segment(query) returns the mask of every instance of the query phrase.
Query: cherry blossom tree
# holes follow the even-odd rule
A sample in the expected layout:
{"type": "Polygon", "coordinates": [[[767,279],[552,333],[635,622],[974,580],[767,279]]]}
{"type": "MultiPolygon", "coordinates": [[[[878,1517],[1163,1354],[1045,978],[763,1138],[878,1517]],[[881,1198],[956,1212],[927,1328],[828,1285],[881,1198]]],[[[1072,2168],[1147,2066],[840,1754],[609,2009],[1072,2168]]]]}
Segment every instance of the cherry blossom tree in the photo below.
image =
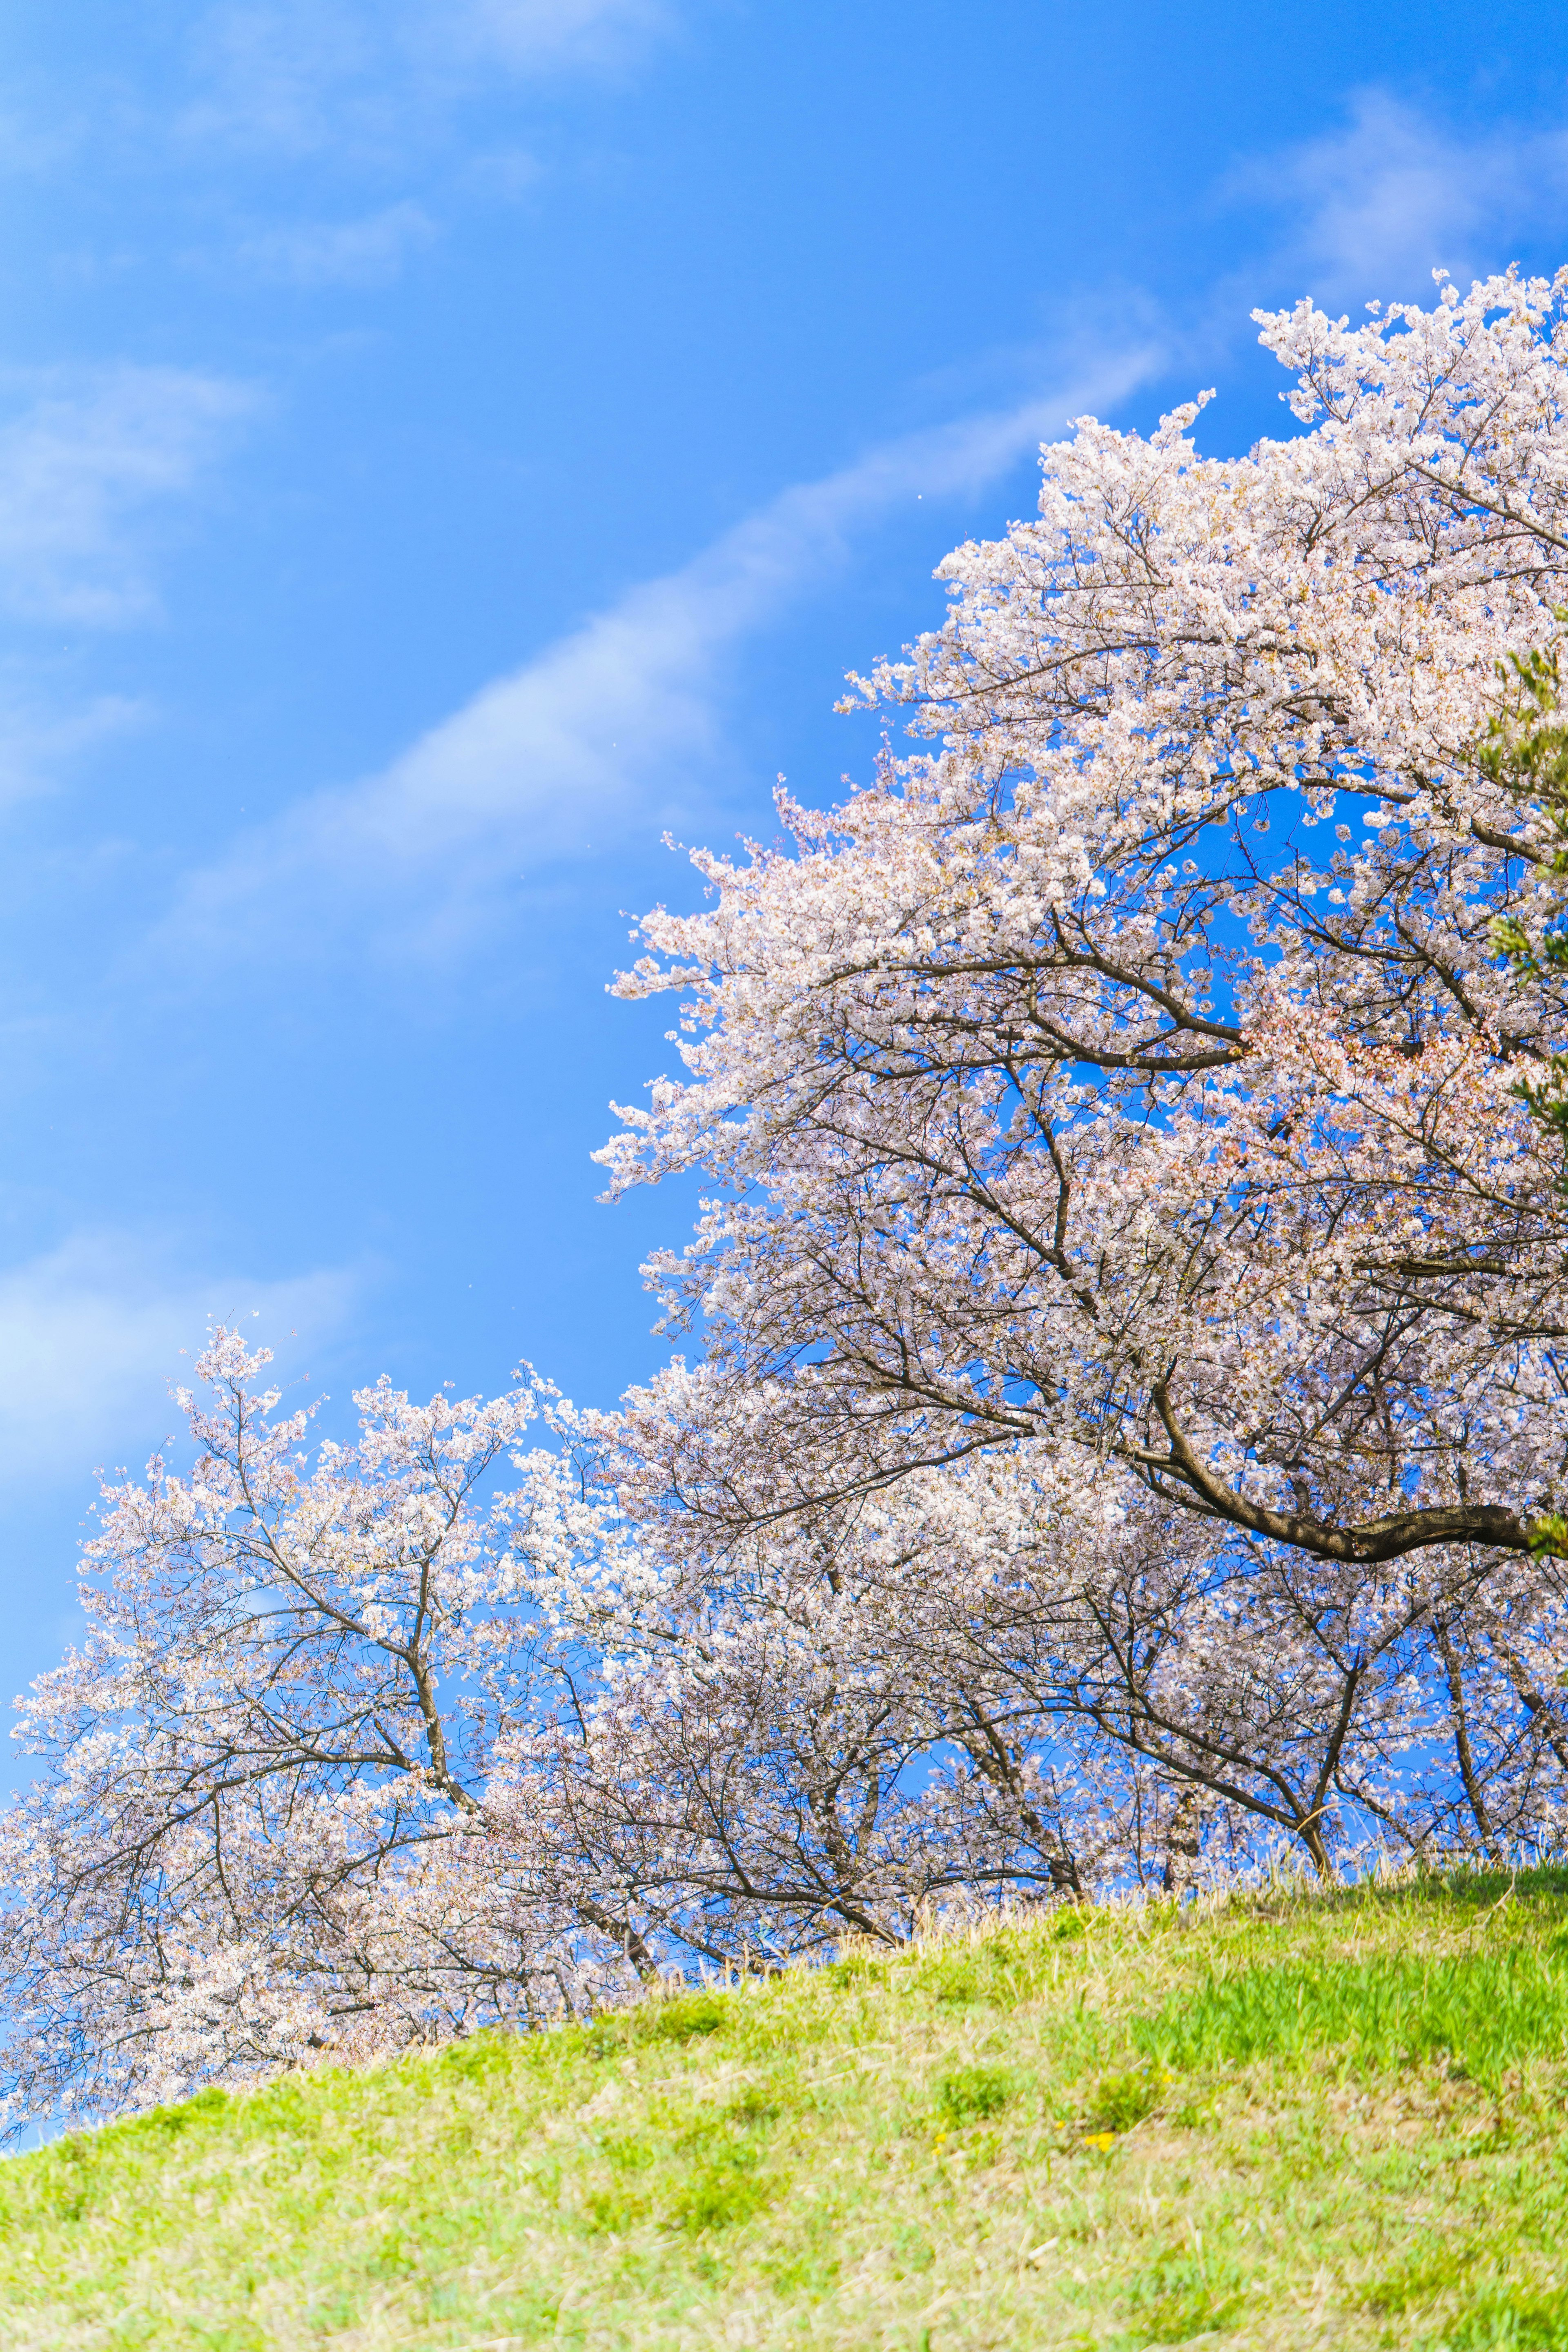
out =
{"type": "Polygon", "coordinates": [[[712,902],[694,917],[655,911],[625,994],[679,993],[685,1076],[661,1079],[605,1153],[614,1188],[696,1168],[716,1185],[692,1247],[654,1265],[671,1326],[702,1329],[706,1359],[632,1401],[631,1507],[691,1558],[786,1521],[808,1531],[901,1486],[1007,1457],[1047,1573],[1032,1624],[1089,1610],[1051,1696],[1199,1799],[1263,1808],[1326,1867],[1331,1811],[1409,1823],[1439,1734],[1482,1843],[1525,1821],[1549,1835],[1561,1798],[1561,1569],[1551,1556],[1567,1443],[1568,1217],[1559,1137],[1528,1103],[1563,1034],[1563,969],[1497,951],[1550,921],[1558,891],[1550,814],[1490,753],[1510,655],[1554,660],[1568,533],[1568,284],[1507,274],[1351,325],[1306,305],[1260,319],[1263,342],[1293,372],[1296,432],[1233,460],[1200,455],[1192,435],[1206,394],[1143,438],[1088,421],[1047,457],[1038,517],[948,558],[946,625],[855,687],[933,745],[882,762],[873,782],[826,814],[779,795],[783,845],[696,859],[712,902]],[[1110,1502],[1141,1565],[1087,1586],[1110,1502]],[[1181,1664],[1182,1705],[1154,1700],[1148,1646],[1181,1664]]]}
{"type": "Polygon", "coordinates": [[[159,1460],[144,1482],[106,1491],[100,1534],[86,1547],[86,1640],[22,1702],[20,1733],[40,1772],[1,1828],[11,2110],[105,2111],[334,2050],[350,2053],[590,2004],[655,1965],[640,1938],[580,1853],[564,1874],[547,1819],[530,1819],[513,1779],[504,1817],[486,1804],[500,1742],[544,1736],[574,1710],[580,1664],[556,1636],[563,1578],[578,1592],[611,1571],[615,1536],[605,1511],[584,1499],[569,1453],[517,1450],[540,1411],[541,1392],[416,1406],[384,1382],[359,1393],[360,1443],[303,1453],[310,1415],[252,1386],[265,1359],[220,1331],[199,1365],[204,1395],[183,1394],[198,1457],[184,1477],[159,1460]],[[489,1494],[489,1474],[511,1460],[521,1483],[489,1494]]]}
{"type": "Polygon", "coordinates": [[[1106,1481],[1093,1511],[1040,1451],[1022,1444],[901,1478],[852,1506],[784,1515],[721,1543],[673,1513],[641,1532],[686,1540],[643,1633],[648,1662],[621,1691],[584,1793],[628,1882],[662,1874],[665,1924],[710,1952],[743,1918],[793,1949],[848,1925],[894,1939],[952,1899],[1077,1898],[1141,1884],[1176,1891],[1294,1846],[1325,1873],[1358,1841],[1406,1855],[1506,1854],[1558,1843],[1568,1782],[1559,1681],[1563,1644],[1557,1562],[1436,1549],[1392,1578],[1380,1567],[1324,1569],[1285,1548],[1237,1542],[1197,1515],[1106,1481]],[[702,1936],[671,1895],[678,1884],[707,1906],[702,1936]]]}

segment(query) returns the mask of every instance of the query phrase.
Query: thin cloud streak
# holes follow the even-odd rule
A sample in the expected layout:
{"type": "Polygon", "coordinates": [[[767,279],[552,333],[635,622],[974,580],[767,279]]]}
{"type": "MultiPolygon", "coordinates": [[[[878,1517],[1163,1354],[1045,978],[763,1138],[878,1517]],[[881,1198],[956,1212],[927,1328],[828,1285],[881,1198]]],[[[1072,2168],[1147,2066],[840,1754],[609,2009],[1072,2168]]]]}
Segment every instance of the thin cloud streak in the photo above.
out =
{"type": "Polygon", "coordinates": [[[353,788],[321,793],[237,843],[224,862],[192,877],[163,935],[168,948],[221,957],[275,948],[279,930],[324,938],[323,913],[338,945],[363,922],[397,952],[440,957],[468,943],[499,878],[585,856],[637,821],[653,829],[659,801],[721,745],[724,698],[723,657],[848,556],[855,536],[920,495],[933,502],[980,491],[1082,407],[1114,404],[1153,373],[1162,354],[1148,347],[1107,356],[1078,379],[1008,410],[899,439],[820,481],[792,487],[676,572],[639,587],[432,729],[381,774],[353,788]]]}

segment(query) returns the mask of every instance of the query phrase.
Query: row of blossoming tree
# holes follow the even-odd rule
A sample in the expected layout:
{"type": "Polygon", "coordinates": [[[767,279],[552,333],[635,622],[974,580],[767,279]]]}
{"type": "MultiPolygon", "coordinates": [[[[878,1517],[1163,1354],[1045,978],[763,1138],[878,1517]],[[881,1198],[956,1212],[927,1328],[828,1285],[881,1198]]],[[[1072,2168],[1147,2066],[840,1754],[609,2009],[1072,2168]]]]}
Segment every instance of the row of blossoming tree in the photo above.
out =
{"type": "Polygon", "coordinates": [[[103,2111],[304,2058],[582,2009],[673,1964],[769,1965],[853,1933],[897,1940],[943,1905],[1193,1879],[1282,1849],[1329,1873],[1364,1854],[1515,1856],[1559,1843],[1567,1809],[1568,1204],[1563,1166],[1564,737],[1554,714],[1568,524],[1568,285],[1507,276],[1348,328],[1308,306],[1260,320],[1300,429],[1233,461],[1197,455],[1194,403],[1145,439],[1088,422],[1046,458],[1038,518],[948,558],[946,625],[854,688],[898,715],[906,753],[825,814],[780,799],[781,845],[700,859],[705,911],[649,916],[626,995],[676,992],[682,1062],[604,1154],[615,1188],[699,1170],[711,1188],[694,1242],[654,1266],[668,1328],[702,1343],[613,1414],[579,1413],[538,1383],[489,1404],[364,1391],[358,1447],[317,1450],[234,1335],[216,1336],[190,1409],[195,1465],[112,1490],[87,1559],[87,1639],[21,1707],[39,1777],[3,1828],[12,2110],[103,2111]]]}

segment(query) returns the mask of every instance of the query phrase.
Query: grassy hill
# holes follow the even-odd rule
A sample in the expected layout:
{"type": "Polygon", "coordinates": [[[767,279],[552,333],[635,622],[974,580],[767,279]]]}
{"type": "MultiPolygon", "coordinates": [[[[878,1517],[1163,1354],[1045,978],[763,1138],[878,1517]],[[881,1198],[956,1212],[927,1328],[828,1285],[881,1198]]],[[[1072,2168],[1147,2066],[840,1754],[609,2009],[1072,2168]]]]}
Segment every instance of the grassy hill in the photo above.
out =
{"type": "Polygon", "coordinates": [[[702,1990],[536,2039],[486,2038],[366,2073],[296,2075],[243,2098],[213,2094],[0,2166],[0,2346],[17,2347],[887,2347],[889,2352],[1079,2346],[1568,2347],[1568,1870],[1311,1895],[1279,1889],[1200,1910],[1064,1912],[889,1959],[853,1951],[837,1966],[727,1993],[702,1990]]]}

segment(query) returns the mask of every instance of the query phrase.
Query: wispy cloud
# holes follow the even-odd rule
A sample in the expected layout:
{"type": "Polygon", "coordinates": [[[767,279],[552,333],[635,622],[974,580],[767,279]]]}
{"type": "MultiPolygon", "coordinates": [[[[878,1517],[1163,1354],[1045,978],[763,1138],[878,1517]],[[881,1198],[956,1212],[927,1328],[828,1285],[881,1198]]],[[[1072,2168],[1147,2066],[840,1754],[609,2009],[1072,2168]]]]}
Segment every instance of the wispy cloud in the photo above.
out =
{"type": "Polygon", "coordinates": [[[1383,90],[1368,89],[1354,96],[1342,128],[1256,161],[1228,174],[1221,186],[1221,200],[1259,210],[1276,222],[1275,268],[1322,299],[1352,301],[1430,297],[1432,269],[1443,267],[1458,279],[1500,267],[1525,242],[1533,245],[1568,224],[1568,128],[1524,129],[1499,122],[1470,135],[1383,90]]]}
{"type": "Polygon", "coordinates": [[[192,37],[196,93],[183,120],[185,134],[303,154],[321,150],[391,152],[416,124],[428,125],[463,100],[493,89],[498,75],[524,81],[624,70],[676,24],[676,12],[662,0],[225,0],[201,16],[192,37]]]}
{"type": "Polygon", "coordinates": [[[722,730],[727,659],[733,648],[844,560],[856,536],[901,506],[979,491],[1083,406],[1111,404],[1152,373],[1157,355],[1147,347],[1105,356],[1080,376],[1011,409],[897,440],[824,479],[790,488],[677,571],[637,588],[436,726],[376,778],[317,796],[239,842],[225,862],[194,877],[164,933],[169,945],[200,939],[204,955],[241,954],[276,941],[280,925],[342,948],[368,929],[385,949],[432,956],[469,941],[499,881],[603,847],[634,821],[655,831],[668,793],[717,747],[722,730]]]}
{"type": "Polygon", "coordinates": [[[120,695],[97,695],[79,707],[49,708],[34,683],[18,683],[9,670],[0,674],[0,809],[53,786],[62,771],[81,756],[146,724],[150,714],[145,703],[120,695]]]}
{"type": "Polygon", "coordinates": [[[0,173],[9,176],[44,175],[60,168],[79,150],[84,128],[79,114],[53,109],[42,89],[28,93],[20,103],[16,79],[10,77],[5,103],[0,103],[0,173]]]}
{"type": "Polygon", "coordinates": [[[417,203],[401,202],[361,218],[339,222],[300,222],[274,228],[242,241],[237,257],[259,276],[308,288],[378,287],[395,282],[411,255],[432,245],[438,232],[429,215],[417,203]]]}
{"type": "Polygon", "coordinates": [[[384,83],[384,47],[370,12],[348,0],[261,0],[261,5],[223,5],[205,10],[196,22],[190,48],[195,95],[181,119],[184,133],[201,141],[307,153],[333,144],[386,141],[395,136],[397,108],[384,83]]]}
{"type": "Polygon", "coordinates": [[[327,1346],[347,1327],[367,1285],[363,1268],[327,1268],[271,1281],[221,1268],[203,1276],[180,1266],[173,1250],[136,1235],[102,1232],[76,1234],[54,1250],[0,1274],[0,1319],[6,1343],[0,1354],[0,1463],[8,1484],[89,1475],[108,1447],[153,1447],[178,1422],[167,1388],[187,1367],[212,1319],[229,1319],[270,1344],[298,1339],[300,1348],[327,1346]]]}
{"type": "Polygon", "coordinates": [[[522,148],[508,148],[478,154],[460,170],[460,184],[482,196],[513,204],[536,187],[546,168],[536,156],[522,148]]]}
{"type": "Polygon", "coordinates": [[[415,0],[404,8],[405,41],[413,51],[480,66],[498,65],[515,73],[531,76],[564,70],[601,72],[621,68],[643,52],[648,43],[672,31],[677,11],[664,0],[415,0]]]}
{"type": "Polygon", "coordinates": [[[96,371],[14,372],[0,381],[0,602],[15,617],[93,627],[114,626],[146,618],[158,611],[146,535],[148,510],[191,490],[257,401],[251,389],[218,377],[177,370],[124,365],[96,371]]]}

